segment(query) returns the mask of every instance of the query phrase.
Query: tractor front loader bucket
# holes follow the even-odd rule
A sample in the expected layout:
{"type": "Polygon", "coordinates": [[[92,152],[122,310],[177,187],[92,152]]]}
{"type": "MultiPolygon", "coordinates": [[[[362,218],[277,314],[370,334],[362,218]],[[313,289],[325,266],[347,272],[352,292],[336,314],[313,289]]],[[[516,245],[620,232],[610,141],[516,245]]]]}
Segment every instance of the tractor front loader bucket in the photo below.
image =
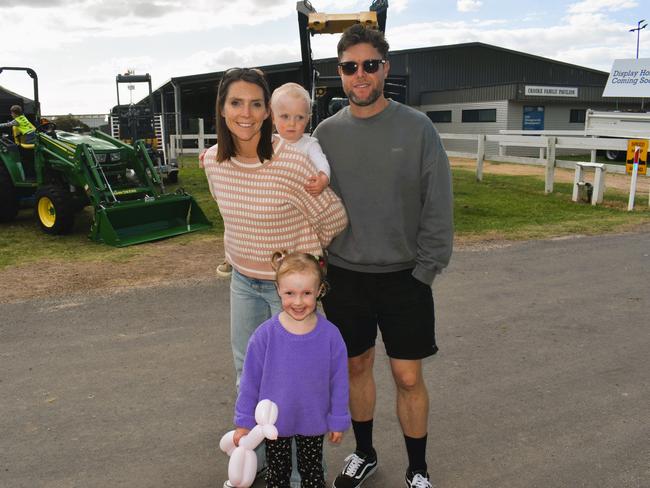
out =
{"type": "Polygon", "coordinates": [[[114,205],[96,208],[95,219],[91,229],[90,238],[95,241],[118,247],[122,247],[161,239],[204,229],[212,226],[192,196],[180,193],[142,199],[118,202],[114,205]]]}

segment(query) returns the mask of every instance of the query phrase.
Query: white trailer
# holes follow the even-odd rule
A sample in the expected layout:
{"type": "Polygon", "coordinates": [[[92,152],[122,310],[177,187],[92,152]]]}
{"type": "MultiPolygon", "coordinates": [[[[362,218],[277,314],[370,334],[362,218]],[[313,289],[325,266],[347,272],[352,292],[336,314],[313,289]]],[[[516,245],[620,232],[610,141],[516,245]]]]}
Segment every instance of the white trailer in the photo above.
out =
{"type": "MultiPolygon", "coordinates": [[[[589,109],[586,111],[585,126],[585,135],[592,136],[637,139],[650,139],[650,112],[632,113],[634,112],[598,111],[589,109]]],[[[612,150],[605,150],[605,156],[610,160],[625,160],[625,154],[620,151],[612,150]]]]}

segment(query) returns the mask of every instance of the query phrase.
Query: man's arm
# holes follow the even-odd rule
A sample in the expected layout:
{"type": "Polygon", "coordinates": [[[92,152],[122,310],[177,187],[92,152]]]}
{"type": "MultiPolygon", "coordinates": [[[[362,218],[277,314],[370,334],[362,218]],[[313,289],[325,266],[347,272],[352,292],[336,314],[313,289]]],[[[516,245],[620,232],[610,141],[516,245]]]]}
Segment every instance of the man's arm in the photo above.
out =
{"type": "Polygon", "coordinates": [[[416,266],[413,272],[413,277],[426,284],[431,285],[435,277],[449,262],[452,253],[453,243],[453,197],[451,173],[448,158],[435,129],[427,126],[423,139],[422,162],[422,170],[420,192],[422,203],[422,209],[417,239],[417,245],[416,266]]]}

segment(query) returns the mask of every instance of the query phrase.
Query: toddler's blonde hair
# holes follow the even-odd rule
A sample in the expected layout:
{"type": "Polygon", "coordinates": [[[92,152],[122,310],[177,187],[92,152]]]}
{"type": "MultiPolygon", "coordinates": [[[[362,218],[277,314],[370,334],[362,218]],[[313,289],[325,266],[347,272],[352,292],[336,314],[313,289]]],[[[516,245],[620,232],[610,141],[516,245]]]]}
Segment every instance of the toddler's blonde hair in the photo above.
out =
{"type": "Polygon", "coordinates": [[[309,94],[305,88],[298,84],[293,82],[288,82],[275,89],[272,94],[270,103],[272,110],[275,110],[281,98],[287,96],[304,100],[306,104],[306,113],[311,115],[312,102],[309,94]]]}

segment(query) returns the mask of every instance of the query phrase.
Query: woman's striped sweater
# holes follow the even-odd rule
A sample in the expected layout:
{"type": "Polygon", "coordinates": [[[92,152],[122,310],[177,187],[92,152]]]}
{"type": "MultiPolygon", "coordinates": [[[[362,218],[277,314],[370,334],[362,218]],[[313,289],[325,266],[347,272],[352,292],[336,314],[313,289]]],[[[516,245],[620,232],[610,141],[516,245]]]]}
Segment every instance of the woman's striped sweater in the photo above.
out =
{"type": "Polygon", "coordinates": [[[276,276],[269,262],[274,251],[297,251],[320,255],[333,238],[343,230],[348,222],[345,210],[340,200],[329,187],[318,196],[314,198],[303,189],[308,178],[318,172],[306,156],[288,144],[281,142],[275,149],[273,158],[263,163],[248,164],[240,162],[233,158],[220,163],[216,161],[217,145],[213,146],[206,152],[203,163],[210,190],[219,207],[224,223],[224,242],[226,258],[236,270],[248,277],[269,280],[276,276]]]}

